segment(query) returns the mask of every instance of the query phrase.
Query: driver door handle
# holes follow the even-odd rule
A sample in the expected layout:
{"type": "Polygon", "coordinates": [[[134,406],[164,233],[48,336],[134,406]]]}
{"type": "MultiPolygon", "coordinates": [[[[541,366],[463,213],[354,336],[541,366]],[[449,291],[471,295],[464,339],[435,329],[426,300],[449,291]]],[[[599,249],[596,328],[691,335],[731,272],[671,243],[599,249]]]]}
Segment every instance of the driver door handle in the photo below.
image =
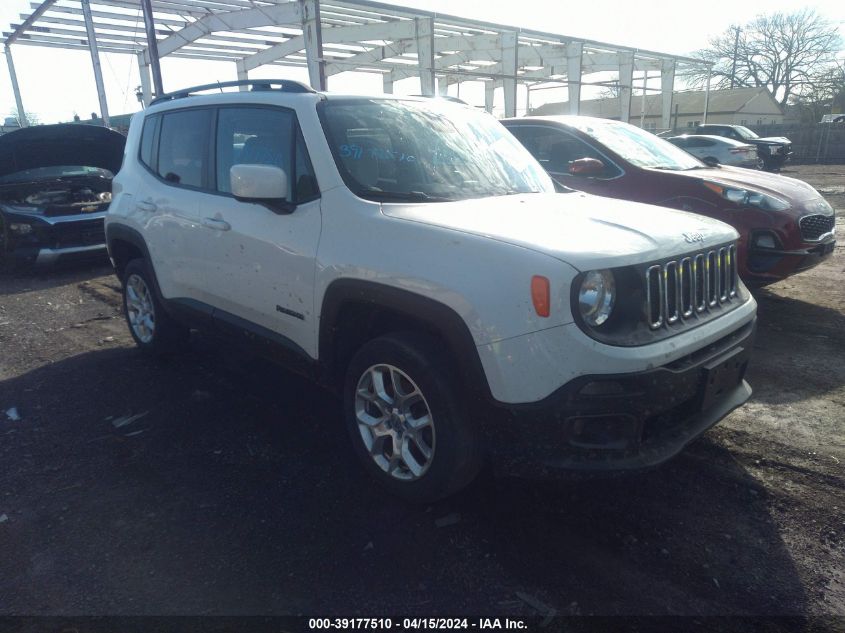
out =
{"type": "Polygon", "coordinates": [[[202,225],[208,228],[221,231],[227,231],[231,229],[231,225],[227,222],[221,219],[209,218],[202,218],[202,225]]]}

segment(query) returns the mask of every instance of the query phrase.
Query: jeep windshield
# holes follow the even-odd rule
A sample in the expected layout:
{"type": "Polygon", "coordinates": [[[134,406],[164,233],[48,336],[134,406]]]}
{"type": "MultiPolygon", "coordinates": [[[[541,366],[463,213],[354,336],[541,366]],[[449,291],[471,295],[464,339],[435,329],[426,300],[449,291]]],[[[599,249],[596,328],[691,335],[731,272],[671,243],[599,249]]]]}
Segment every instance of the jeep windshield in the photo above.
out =
{"type": "Polygon", "coordinates": [[[597,121],[593,119],[586,119],[582,121],[574,121],[566,120],[568,124],[591,137],[635,166],[663,170],[680,171],[705,168],[703,163],[682,149],[647,131],[627,124],[615,121],[597,121]]]}
{"type": "Polygon", "coordinates": [[[324,100],[320,105],[320,118],[338,168],[346,184],[357,195],[363,198],[387,202],[436,202],[524,193],[555,192],[553,182],[538,163],[506,129],[491,116],[467,106],[436,100],[416,100],[345,98],[324,100]]]}

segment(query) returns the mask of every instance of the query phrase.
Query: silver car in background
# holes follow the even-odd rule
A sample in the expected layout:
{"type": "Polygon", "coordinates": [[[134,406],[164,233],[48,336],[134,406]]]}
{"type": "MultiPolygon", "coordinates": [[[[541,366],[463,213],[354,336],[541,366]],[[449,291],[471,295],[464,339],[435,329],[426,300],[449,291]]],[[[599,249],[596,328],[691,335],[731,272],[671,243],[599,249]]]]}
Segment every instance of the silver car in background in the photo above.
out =
{"type": "Polygon", "coordinates": [[[679,147],[708,164],[714,165],[719,164],[751,168],[760,168],[756,146],[732,139],[713,135],[681,135],[665,139],[669,142],[679,147]]]}

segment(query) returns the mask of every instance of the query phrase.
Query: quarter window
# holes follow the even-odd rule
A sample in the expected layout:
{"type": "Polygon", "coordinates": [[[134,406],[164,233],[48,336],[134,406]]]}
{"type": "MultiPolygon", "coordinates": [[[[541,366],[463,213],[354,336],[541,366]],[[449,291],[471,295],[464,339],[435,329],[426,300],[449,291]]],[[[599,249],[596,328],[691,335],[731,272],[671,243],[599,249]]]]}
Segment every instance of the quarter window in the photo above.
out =
{"type": "Polygon", "coordinates": [[[141,139],[140,152],[140,161],[148,167],[154,168],[155,144],[155,138],[160,119],[159,115],[146,118],[144,125],[141,139]]]}
{"type": "Polygon", "coordinates": [[[158,174],[168,182],[181,185],[201,188],[207,186],[208,158],[208,140],[210,136],[212,109],[196,109],[165,113],[162,117],[159,147],[158,174]]]}

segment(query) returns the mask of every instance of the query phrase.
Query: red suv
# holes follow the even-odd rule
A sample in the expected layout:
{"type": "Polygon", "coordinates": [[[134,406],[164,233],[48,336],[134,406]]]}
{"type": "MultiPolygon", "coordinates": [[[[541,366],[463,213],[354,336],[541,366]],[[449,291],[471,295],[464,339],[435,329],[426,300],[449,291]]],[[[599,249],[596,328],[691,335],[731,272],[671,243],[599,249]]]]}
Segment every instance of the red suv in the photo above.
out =
{"type": "Polygon", "coordinates": [[[741,277],[749,285],[766,285],[815,266],[834,252],[834,209],[813,187],[801,181],[773,174],[726,166],[710,167],[672,144],[644,130],[622,122],[581,116],[508,118],[502,122],[539,161],[561,186],[597,195],[649,203],[698,213],[721,220],[735,227],[740,234],[738,257],[741,277]]]}

